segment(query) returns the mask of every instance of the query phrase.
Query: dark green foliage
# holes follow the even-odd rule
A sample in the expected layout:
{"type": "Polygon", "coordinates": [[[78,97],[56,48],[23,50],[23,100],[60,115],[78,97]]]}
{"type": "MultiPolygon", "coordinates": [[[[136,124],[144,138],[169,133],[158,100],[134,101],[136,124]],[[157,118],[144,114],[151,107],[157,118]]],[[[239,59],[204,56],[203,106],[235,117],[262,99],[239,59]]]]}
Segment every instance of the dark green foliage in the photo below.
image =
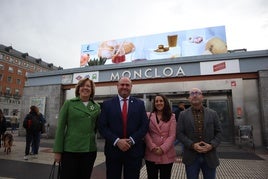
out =
{"type": "Polygon", "coordinates": [[[102,57],[98,58],[100,59],[96,58],[90,59],[88,62],[88,66],[91,66],[104,65],[107,59],[108,58],[102,57]]]}

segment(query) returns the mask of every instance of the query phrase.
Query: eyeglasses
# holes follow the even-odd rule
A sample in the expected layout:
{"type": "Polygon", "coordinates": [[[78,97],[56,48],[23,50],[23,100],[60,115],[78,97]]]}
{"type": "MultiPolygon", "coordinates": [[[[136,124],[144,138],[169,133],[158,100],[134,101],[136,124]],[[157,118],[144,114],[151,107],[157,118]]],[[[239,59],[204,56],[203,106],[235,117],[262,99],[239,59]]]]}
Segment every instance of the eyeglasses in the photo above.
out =
{"type": "Polygon", "coordinates": [[[190,94],[190,96],[197,96],[202,95],[202,92],[198,91],[192,91],[190,94]]]}

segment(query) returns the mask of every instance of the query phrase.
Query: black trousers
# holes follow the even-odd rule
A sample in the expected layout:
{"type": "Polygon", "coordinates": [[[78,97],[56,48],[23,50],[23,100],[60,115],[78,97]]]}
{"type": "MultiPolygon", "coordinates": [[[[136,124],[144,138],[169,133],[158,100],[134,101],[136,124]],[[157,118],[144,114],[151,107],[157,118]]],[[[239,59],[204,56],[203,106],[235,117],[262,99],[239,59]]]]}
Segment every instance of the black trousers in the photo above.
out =
{"type": "Polygon", "coordinates": [[[90,179],[91,175],[94,165],[95,159],[96,161],[97,152],[74,153],[70,152],[64,152],[62,155],[61,164],[62,168],[61,169],[61,173],[60,178],[63,179],[90,179]]]}
{"type": "Polygon", "coordinates": [[[106,179],[122,179],[120,178],[127,179],[139,179],[140,171],[142,164],[142,158],[140,157],[133,157],[129,156],[125,153],[122,152],[122,155],[118,157],[110,156],[106,155],[106,179]]]}
{"type": "MultiPolygon", "coordinates": [[[[25,155],[29,155],[31,143],[33,147],[38,148],[40,148],[36,146],[39,146],[38,140],[39,136],[39,132],[38,131],[36,132],[31,132],[27,131],[26,134],[26,144],[25,151],[25,155]]],[[[38,151],[34,151],[34,154],[38,154],[38,151]]]]}
{"type": "Polygon", "coordinates": [[[158,174],[160,171],[160,179],[170,179],[171,177],[171,172],[173,164],[174,163],[164,164],[155,164],[154,162],[148,161],[146,159],[145,164],[146,164],[147,176],[148,179],[158,179],[158,174]]]}

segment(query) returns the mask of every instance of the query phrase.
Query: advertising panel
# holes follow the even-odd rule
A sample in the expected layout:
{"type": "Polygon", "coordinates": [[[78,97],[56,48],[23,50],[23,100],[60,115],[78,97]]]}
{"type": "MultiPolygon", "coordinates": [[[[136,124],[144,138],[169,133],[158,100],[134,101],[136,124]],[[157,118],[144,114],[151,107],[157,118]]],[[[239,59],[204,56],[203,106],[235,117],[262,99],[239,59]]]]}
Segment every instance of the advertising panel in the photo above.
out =
{"type": "Polygon", "coordinates": [[[40,114],[41,112],[44,116],[45,115],[46,99],[46,97],[31,97],[30,100],[30,106],[34,105],[34,106],[38,107],[40,114]]]}
{"type": "Polygon", "coordinates": [[[110,40],[86,44],[82,45],[81,49],[80,66],[87,66],[95,63],[87,63],[90,62],[98,61],[98,65],[103,64],[114,64],[130,62],[135,62],[139,61],[161,59],[182,57],[185,56],[193,56],[207,54],[216,54],[227,53],[226,35],[225,30],[225,26],[219,26],[215,27],[210,27],[199,29],[172,32],[143,36],[122,39],[110,40]]]}
{"type": "Polygon", "coordinates": [[[240,73],[239,60],[237,59],[233,59],[235,60],[216,61],[202,62],[200,62],[200,69],[201,75],[210,75],[221,74],[236,73],[240,73]]]}
{"type": "Polygon", "coordinates": [[[73,84],[77,84],[79,81],[80,80],[84,78],[88,78],[92,80],[94,82],[98,82],[99,80],[99,72],[97,71],[92,71],[94,72],[79,73],[75,73],[73,76],[73,84]]]}

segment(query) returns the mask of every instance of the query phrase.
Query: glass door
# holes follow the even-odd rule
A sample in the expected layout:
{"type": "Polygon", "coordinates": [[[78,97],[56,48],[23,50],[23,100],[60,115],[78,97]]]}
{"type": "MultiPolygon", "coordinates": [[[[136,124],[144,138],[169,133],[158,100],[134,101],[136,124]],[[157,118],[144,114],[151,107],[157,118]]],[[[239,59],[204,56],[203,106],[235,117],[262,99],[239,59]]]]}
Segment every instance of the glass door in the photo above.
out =
{"type": "Polygon", "coordinates": [[[221,123],[222,128],[223,140],[221,141],[226,142],[233,142],[234,140],[234,126],[233,122],[232,115],[231,101],[228,101],[228,99],[208,99],[207,102],[207,106],[217,112],[221,123]]]}

